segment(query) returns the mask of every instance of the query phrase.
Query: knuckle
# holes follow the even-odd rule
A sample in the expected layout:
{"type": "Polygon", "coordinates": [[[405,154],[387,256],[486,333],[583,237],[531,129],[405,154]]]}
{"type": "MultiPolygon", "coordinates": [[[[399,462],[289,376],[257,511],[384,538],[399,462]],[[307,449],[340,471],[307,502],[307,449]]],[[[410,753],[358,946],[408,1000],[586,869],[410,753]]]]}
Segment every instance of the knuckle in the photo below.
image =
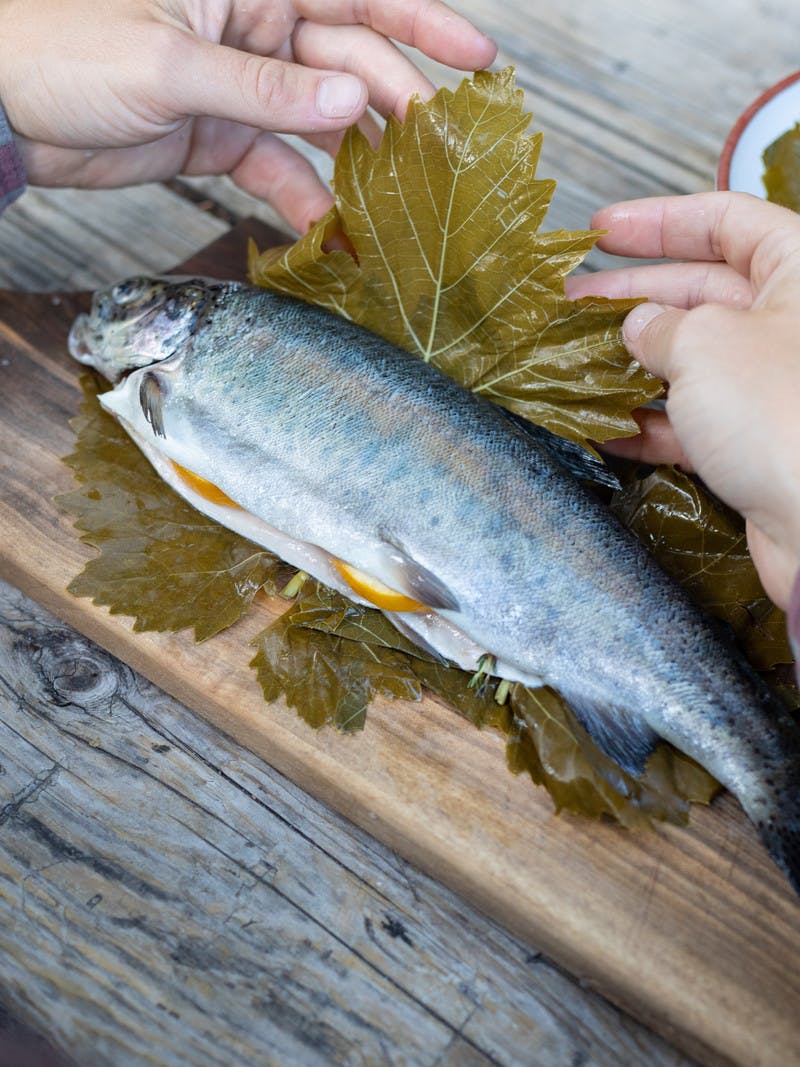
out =
{"type": "Polygon", "coordinates": [[[797,259],[797,236],[782,226],[769,230],[758,243],[752,255],[750,266],[751,281],[757,291],[763,288],[767,281],[778,269],[789,261],[797,259]]]}
{"type": "Polygon", "coordinates": [[[292,94],[287,64],[268,61],[256,56],[250,56],[245,59],[243,70],[243,89],[246,95],[252,95],[261,111],[271,115],[281,113],[292,101],[292,94]]]}

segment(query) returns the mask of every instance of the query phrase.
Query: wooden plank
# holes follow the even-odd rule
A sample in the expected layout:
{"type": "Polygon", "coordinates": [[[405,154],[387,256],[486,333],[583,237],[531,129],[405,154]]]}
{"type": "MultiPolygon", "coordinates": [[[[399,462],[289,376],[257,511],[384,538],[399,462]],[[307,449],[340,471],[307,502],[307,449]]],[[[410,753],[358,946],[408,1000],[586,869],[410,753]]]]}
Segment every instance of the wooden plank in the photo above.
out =
{"type": "MultiPolygon", "coordinates": [[[[678,1044],[708,1062],[786,1065],[796,1051],[800,982],[795,963],[800,945],[798,900],[766,857],[749,825],[730,797],[695,815],[690,829],[665,828],[635,836],[608,825],[554,815],[547,795],[505,772],[501,738],[478,732],[430,698],[419,705],[376,703],[362,737],[313,734],[280,704],[265,708],[249,669],[250,639],[283,605],[262,604],[245,620],[208,644],[197,647],[187,635],[133,635],[127,622],[63,591],[88,554],[52,503],[52,495],[70,487],[69,473],[57,459],[71,447],[66,418],[76,407],[76,373],[64,352],[64,334],[77,302],[67,297],[43,315],[40,297],[0,296],[5,387],[0,396],[0,452],[3,456],[0,531],[2,573],[55,612],[260,755],[285,774],[458,891],[678,1044]]],[[[238,230],[191,264],[221,274],[223,266],[243,263],[244,230],[238,230]]]]}
{"type": "Polygon", "coordinates": [[[339,1064],[369,1062],[512,1064],[535,1061],[537,1067],[590,1066],[687,1067],[688,1061],[450,893],[304,793],[259,759],[8,586],[0,585],[0,993],[80,1064],[223,1064],[339,1064]]]}
{"type": "Polygon", "coordinates": [[[0,230],[0,287],[28,290],[89,289],[138,271],[162,272],[227,231],[230,225],[181,199],[159,185],[116,190],[57,190],[31,189],[3,215],[0,230]]]}

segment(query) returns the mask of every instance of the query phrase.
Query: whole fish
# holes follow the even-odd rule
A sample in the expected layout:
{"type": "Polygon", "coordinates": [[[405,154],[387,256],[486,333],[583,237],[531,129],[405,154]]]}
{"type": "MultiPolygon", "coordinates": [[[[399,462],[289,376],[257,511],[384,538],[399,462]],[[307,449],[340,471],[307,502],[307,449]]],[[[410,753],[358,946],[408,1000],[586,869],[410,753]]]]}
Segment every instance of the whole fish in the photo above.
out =
{"type": "Polygon", "coordinates": [[[626,770],[640,772],[659,737],[691,756],[736,795],[774,858],[800,893],[800,729],[734,647],[726,632],[703,615],[577,476],[585,473],[572,447],[511,417],[411,354],[330,313],[282,295],[232,282],[173,278],[133,278],[94,296],[91,312],[76,319],[70,335],[70,352],[118,385],[100,397],[171,486],[201,510],[357,600],[377,604],[412,639],[472,671],[489,668],[499,677],[552,687],[562,694],[599,745],[626,770]]]}

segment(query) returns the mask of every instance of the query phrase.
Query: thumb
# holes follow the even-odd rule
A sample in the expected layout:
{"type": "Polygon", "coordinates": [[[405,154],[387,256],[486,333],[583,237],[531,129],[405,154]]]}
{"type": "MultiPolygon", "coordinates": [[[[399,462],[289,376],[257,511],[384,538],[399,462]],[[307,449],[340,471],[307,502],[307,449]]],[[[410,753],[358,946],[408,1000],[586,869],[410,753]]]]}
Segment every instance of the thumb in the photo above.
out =
{"type": "Polygon", "coordinates": [[[675,338],[678,328],[687,315],[686,311],[653,302],[648,302],[639,305],[629,312],[623,324],[623,338],[631,355],[653,374],[667,381],[673,376],[673,360],[675,353],[675,338]]]}
{"type": "Polygon", "coordinates": [[[173,67],[172,104],[186,116],[207,116],[231,120],[261,129],[287,133],[306,133],[340,129],[355,122],[368,105],[368,94],[364,82],[356,76],[346,73],[312,69],[298,64],[260,56],[189,37],[191,46],[173,67]]]}
{"type": "Polygon", "coordinates": [[[702,304],[686,310],[651,302],[637,305],[628,315],[623,324],[623,337],[630,354],[652,373],[671,383],[691,373],[694,380],[721,386],[733,376],[739,382],[730,401],[741,400],[743,376],[751,376],[758,370],[759,360],[755,357],[763,348],[763,325],[753,310],[729,307],[715,304],[702,304]]]}

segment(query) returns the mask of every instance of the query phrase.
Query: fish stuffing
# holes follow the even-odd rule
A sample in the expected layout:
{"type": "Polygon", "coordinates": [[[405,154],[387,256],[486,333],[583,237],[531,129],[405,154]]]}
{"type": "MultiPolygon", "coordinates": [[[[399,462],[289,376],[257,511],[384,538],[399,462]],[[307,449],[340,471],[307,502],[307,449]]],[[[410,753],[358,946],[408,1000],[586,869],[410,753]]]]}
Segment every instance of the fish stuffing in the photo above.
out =
{"type": "Polygon", "coordinates": [[[561,693],[601,748],[631,773],[640,773],[660,737],[695,759],[736,796],[776,861],[800,893],[800,728],[734,647],[726,631],[705,616],[579,478],[597,476],[600,464],[544,431],[529,428],[416,357],[336,315],[280,294],[237,283],[202,279],[136,277],[94,295],[91,311],[75,320],[70,337],[71,354],[117,384],[100,398],[169,484],[199,509],[359,602],[377,605],[414,641],[473,672],[490,663],[492,674],[532,686],[549,685],[561,693]]]}

